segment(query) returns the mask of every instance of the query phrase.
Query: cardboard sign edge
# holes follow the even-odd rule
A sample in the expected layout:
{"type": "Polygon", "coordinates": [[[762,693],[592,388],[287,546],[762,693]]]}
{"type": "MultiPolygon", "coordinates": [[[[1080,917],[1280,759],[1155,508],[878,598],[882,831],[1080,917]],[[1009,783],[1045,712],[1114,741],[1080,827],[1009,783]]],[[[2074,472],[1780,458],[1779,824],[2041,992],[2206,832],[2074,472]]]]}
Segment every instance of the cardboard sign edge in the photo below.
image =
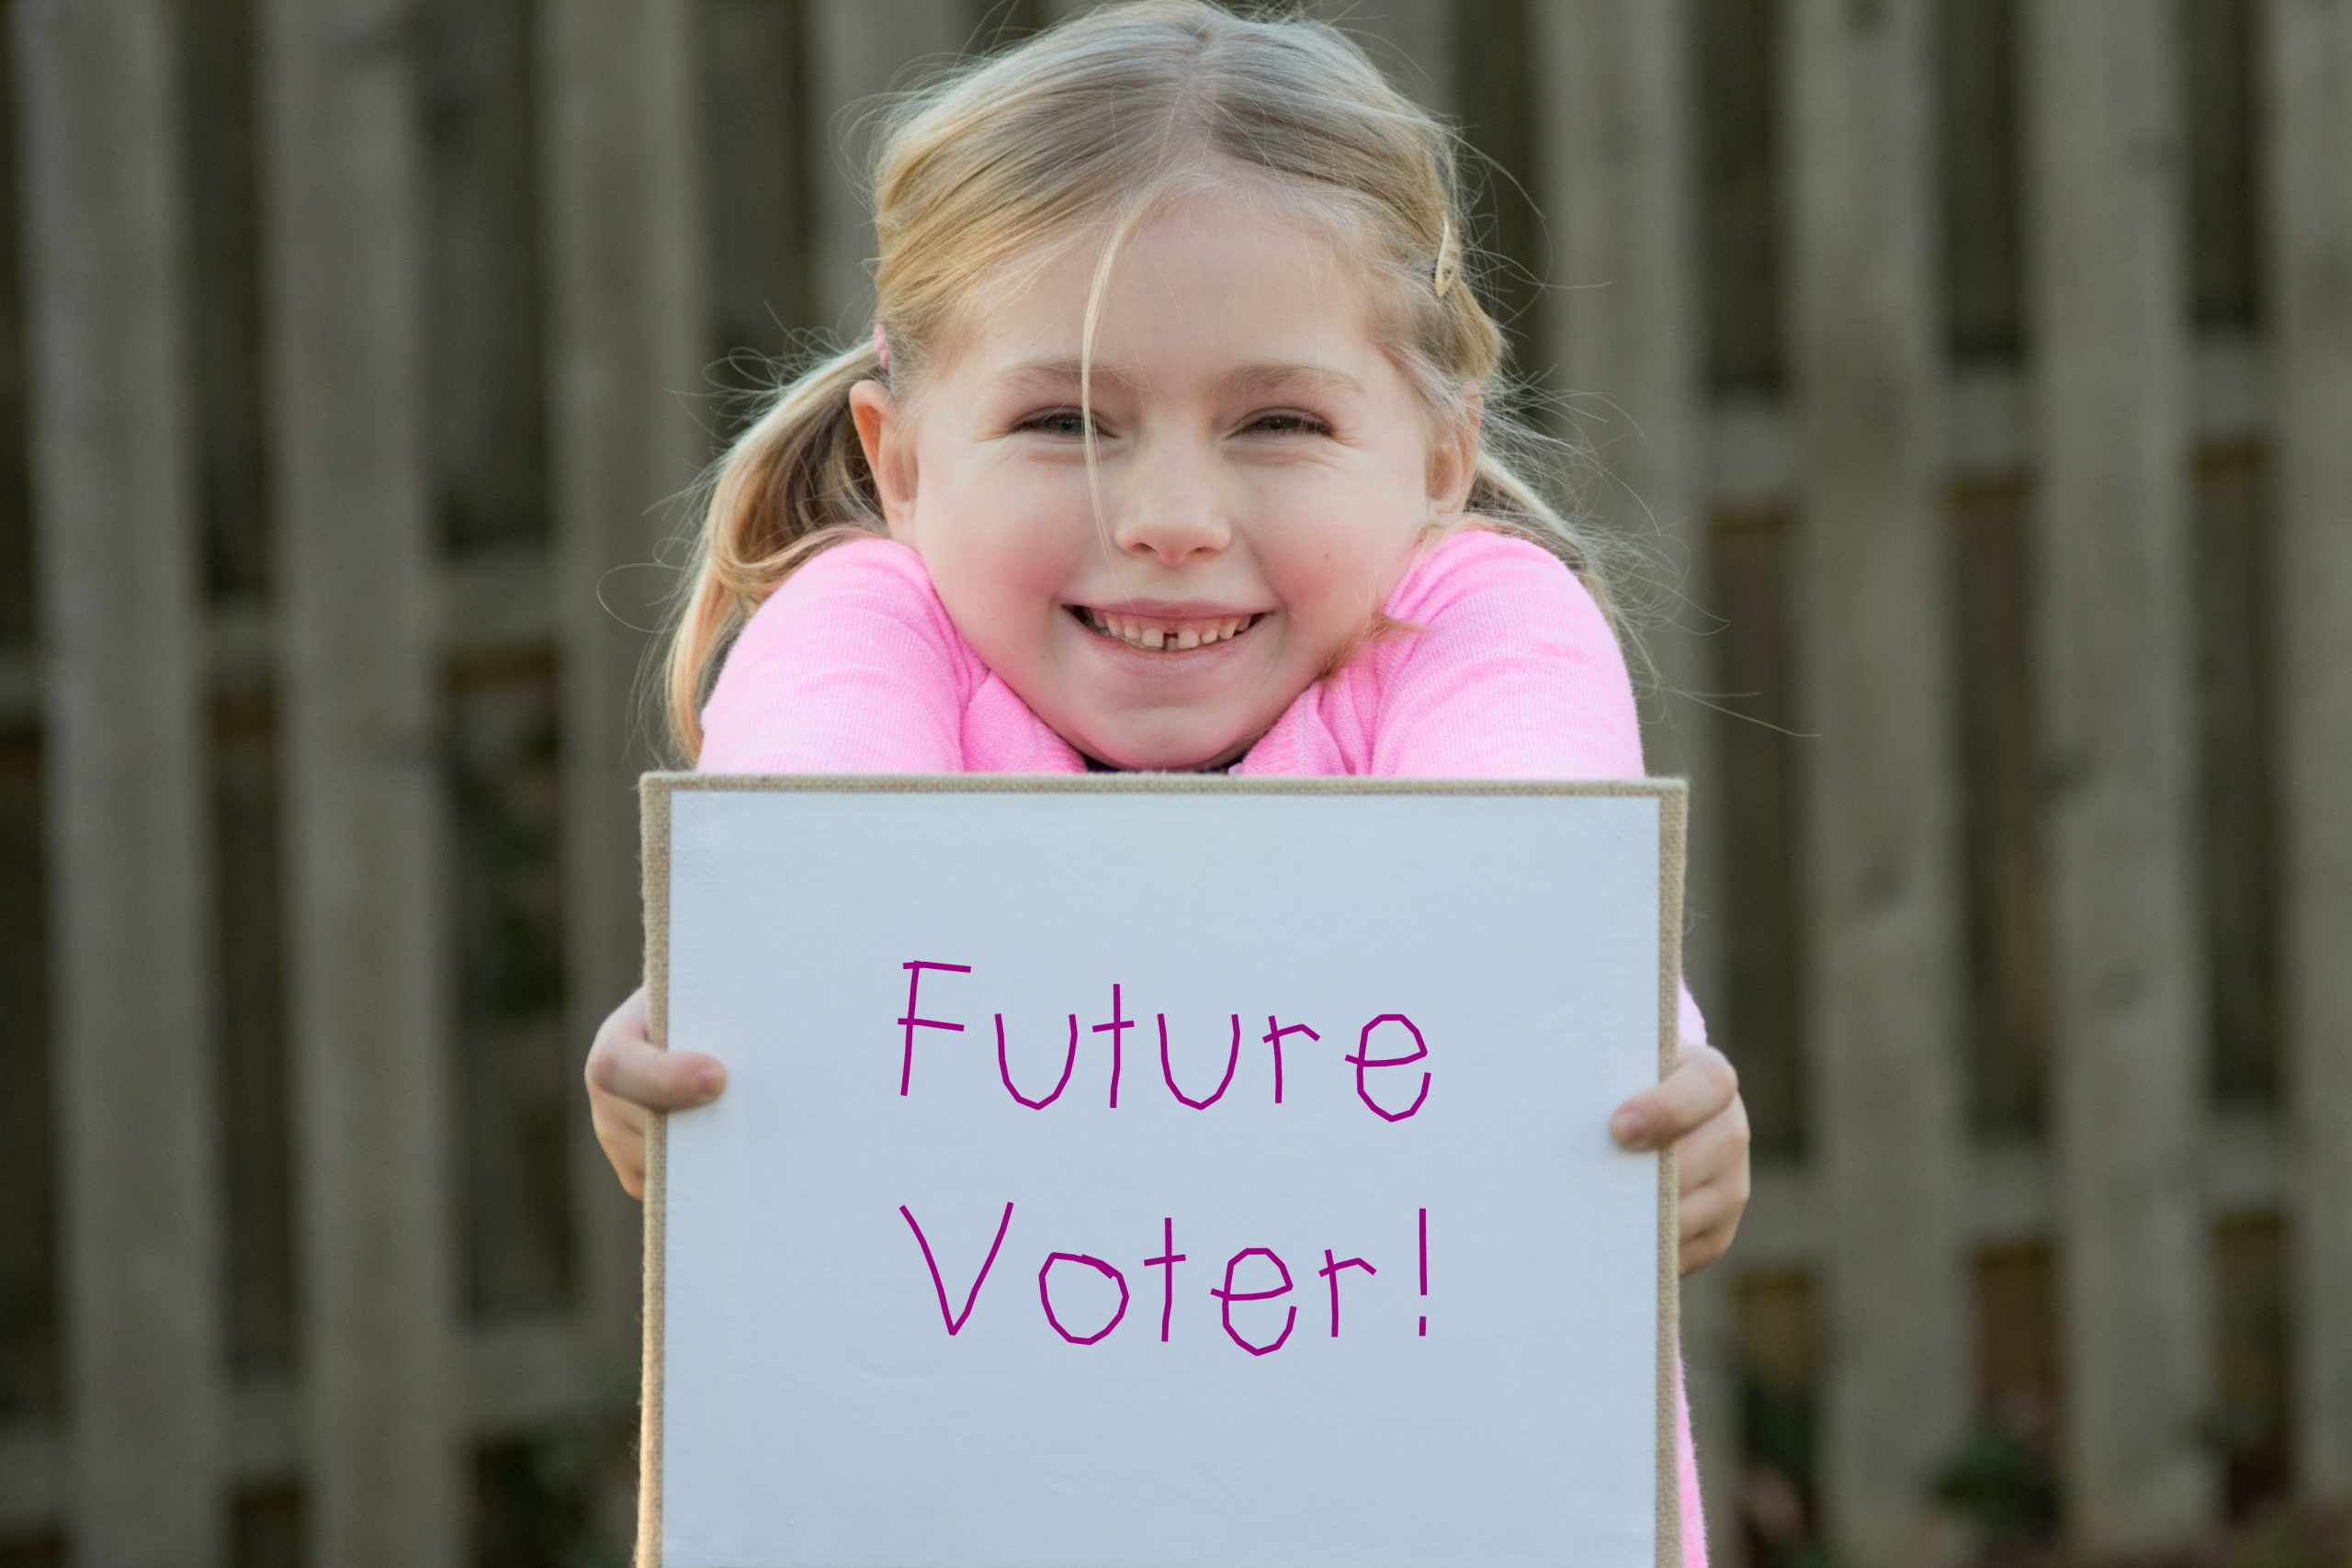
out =
{"type": "MultiPolygon", "coordinates": [[[[1010,793],[1555,795],[1656,797],[1659,807],[1659,1077],[1671,1072],[1678,1050],[1681,911],[1686,858],[1687,781],[1676,776],[1601,780],[1272,778],[1204,774],[733,774],[650,771],[639,781],[648,1037],[665,1049],[671,804],[678,790],[761,790],[778,793],[1010,793]]],[[[649,1117],[643,1192],[644,1299],[637,1568],[662,1568],[662,1446],[666,1116],[649,1117]]],[[[1658,1313],[1657,1434],[1657,1568],[1679,1568],[1682,1561],[1677,1427],[1679,1329],[1679,1183],[1674,1150],[1658,1155],[1658,1313]]]]}

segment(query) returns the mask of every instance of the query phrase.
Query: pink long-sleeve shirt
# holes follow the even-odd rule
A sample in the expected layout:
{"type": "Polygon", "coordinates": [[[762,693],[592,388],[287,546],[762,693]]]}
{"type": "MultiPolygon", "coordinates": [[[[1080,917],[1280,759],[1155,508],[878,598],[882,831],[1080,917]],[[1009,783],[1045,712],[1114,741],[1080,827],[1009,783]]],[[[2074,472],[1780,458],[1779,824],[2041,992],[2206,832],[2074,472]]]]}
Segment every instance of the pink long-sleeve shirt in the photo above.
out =
{"type": "MultiPolygon", "coordinates": [[[[1228,772],[1237,775],[1550,778],[1645,777],[1636,711],[1623,655],[1599,604],[1558,558],[1527,540],[1469,525],[1424,546],[1384,606],[1389,617],[1423,628],[1371,643],[1350,664],[1304,691],[1228,772]]],[[[717,773],[1082,773],[1088,762],[993,672],[956,628],[913,548],[877,536],[832,546],[802,565],[751,616],[729,650],[704,714],[699,771],[717,773]]],[[[1704,1568],[1706,1551],[1696,1463],[1677,1362],[1679,1503],[1684,1568],[1704,1568]]],[[[1681,1038],[1704,1042],[1704,1023],[1686,984],[1679,991],[1681,1038]]]]}

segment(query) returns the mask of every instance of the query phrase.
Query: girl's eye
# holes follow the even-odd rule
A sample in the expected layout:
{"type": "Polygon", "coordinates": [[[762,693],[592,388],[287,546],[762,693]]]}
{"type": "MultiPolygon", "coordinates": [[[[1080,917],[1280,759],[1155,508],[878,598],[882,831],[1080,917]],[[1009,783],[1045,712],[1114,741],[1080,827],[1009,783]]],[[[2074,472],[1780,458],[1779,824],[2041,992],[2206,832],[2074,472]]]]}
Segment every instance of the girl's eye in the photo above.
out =
{"type": "MultiPolygon", "coordinates": [[[[1015,426],[1016,430],[1037,430],[1046,434],[1079,438],[1084,435],[1086,428],[1083,412],[1077,409],[1060,409],[1040,412],[1023,420],[1015,426]]],[[[1102,433],[1098,421],[1094,432],[1099,437],[1102,433]]]]}
{"type": "MultiPolygon", "coordinates": [[[[1022,420],[1014,428],[1021,431],[1034,430],[1048,434],[1081,439],[1086,431],[1083,412],[1075,408],[1044,411],[1022,420]]],[[[1260,415],[1246,427],[1246,431],[1277,434],[1329,434],[1329,427],[1325,422],[1309,414],[1284,411],[1260,415]]],[[[1098,437],[1105,434],[1098,421],[1094,432],[1098,437]]]]}

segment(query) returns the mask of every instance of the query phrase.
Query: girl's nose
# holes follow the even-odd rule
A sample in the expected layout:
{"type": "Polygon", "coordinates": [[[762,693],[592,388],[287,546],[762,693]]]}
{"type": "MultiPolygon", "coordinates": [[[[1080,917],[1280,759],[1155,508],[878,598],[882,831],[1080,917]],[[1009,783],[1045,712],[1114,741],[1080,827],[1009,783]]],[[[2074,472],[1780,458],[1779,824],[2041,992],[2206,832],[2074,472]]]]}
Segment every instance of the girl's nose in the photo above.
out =
{"type": "Polygon", "coordinates": [[[1217,552],[1229,542],[1230,533],[1220,502],[1201,460],[1165,454],[1160,461],[1138,465],[1131,479],[1134,487],[1114,535],[1120,552],[1131,555],[1151,554],[1166,564],[1179,564],[1195,554],[1217,552]]]}

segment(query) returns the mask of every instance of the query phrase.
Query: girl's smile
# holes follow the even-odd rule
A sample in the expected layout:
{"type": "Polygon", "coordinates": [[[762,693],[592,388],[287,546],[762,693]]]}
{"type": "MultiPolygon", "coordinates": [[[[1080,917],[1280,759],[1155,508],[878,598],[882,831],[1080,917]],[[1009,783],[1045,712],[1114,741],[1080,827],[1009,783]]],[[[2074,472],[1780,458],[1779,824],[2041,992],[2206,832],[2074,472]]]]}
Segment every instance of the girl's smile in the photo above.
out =
{"type": "Polygon", "coordinates": [[[873,380],[855,387],[851,402],[891,534],[917,549],[949,615],[982,659],[1045,722],[1082,752],[1126,768],[1195,769],[1235,761],[1374,619],[1432,520],[1459,511],[1468,490],[1476,429],[1442,443],[1412,383],[1375,338],[1364,273],[1319,225],[1238,174],[1172,198],[1134,229],[1103,285],[1087,389],[1079,373],[1088,300],[1104,241],[1098,224],[1013,265],[905,397],[873,380]],[[1082,392],[1091,392],[1093,473],[1082,392]]]}

